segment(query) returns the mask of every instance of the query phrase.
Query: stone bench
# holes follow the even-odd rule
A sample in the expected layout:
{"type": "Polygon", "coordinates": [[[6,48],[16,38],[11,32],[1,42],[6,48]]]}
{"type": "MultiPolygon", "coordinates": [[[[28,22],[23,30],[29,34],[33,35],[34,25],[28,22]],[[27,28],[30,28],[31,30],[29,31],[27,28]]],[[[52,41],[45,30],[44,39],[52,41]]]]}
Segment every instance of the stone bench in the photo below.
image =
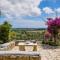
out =
{"type": "Polygon", "coordinates": [[[0,51],[0,60],[41,60],[41,58],[39,52],[29,52],[25,51],[27,52],[23,51],[0,51]]]}

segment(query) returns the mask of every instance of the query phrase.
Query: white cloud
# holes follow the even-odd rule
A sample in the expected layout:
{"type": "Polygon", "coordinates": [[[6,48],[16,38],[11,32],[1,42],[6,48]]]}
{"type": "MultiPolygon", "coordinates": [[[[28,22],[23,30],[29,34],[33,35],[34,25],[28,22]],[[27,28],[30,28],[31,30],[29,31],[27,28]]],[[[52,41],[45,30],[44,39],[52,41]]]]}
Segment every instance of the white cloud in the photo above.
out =
{"type": "Polygon", "coordinates": [[[47,7],[43,8],[43,11],[47,14],[54,13],[54,12],[51,8],[47,7]]]}
{"type": "Polygon", "coordinates": [[[56,12],[60,13],[60,8],[58,8],[57,7],[56,12]]]}
{"type": "Polygon", "coordinates": [[[14,16],[18,17],[24,15],[24,16],[26,15],[33,16],[31,15],[36,16],[41,15],[41,11],[39,7],[38,9],[38,6],[42,0],[0,0],[0,8],[3,14],[8,17],[9,16],[10,17],[14,16]]]}
{"type": "Polygon", "coordinates": [[[21,19],[21,21],[19,20],[20,21],[16,20],[15,21],[13,19],[13,22],[11,20],[12,24],[14,22],[14,23],[13,27],[17,27],[26,28],[39,28],[46,27],[46,24],[45,26],[46,22],[42,21],[33,20],[35,21],[31,20],[29,20],[21,19]]]}

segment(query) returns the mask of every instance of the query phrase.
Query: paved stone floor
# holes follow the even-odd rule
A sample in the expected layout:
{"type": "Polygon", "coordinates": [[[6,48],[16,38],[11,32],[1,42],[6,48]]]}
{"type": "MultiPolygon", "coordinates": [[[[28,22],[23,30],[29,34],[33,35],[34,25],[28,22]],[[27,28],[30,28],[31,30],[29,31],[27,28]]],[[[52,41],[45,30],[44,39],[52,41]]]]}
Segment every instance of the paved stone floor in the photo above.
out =
{"type": "MultiPolygon", "coordinates": [[[[38,46],[38,51],[39,51],[41,56],[41,60],[60,60],[60,48],[54,48],[53,46],[53,48],[49,46],[45,46],[47,45],[43,46],[38,46]]],[[[19,50],[19,47],[17,45],[16,47],[11,50],[19,50]]],[[[28,49],[28,48],[27,47],[27,49],[28,49]]]]}
{"type": "Polygon", "coordinates": [[[46,45],[45,47],[39,46],[38,48],[41,56],[41,60],[60,60],[60,48],[54,48],[53,46],[53,48],[49,46],[47,47],[46,45]],[[39,47],[40,47],[40,48],[39,49],[39,47]]]}

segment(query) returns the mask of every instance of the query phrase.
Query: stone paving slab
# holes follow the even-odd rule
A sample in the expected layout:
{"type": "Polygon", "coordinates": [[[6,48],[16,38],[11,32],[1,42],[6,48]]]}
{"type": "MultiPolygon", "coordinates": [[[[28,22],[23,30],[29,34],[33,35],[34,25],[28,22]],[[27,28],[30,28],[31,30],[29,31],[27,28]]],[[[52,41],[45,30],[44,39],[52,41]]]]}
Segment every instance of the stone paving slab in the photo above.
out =
{"type": "MultiPolygon", "coordinates": [[[[40,48],[41,60],[60,60],[60,48],[52,49],[45,49],[42,47],[40,48]]],[[[45,45],[45,47],[46,47],[46,46],[45,45]]]]}

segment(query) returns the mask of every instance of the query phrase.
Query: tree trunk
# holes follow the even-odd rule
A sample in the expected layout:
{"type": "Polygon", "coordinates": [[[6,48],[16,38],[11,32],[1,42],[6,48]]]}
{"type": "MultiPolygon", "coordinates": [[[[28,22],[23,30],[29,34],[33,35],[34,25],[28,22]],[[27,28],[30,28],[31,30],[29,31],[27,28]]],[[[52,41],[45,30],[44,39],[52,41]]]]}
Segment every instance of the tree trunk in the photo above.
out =
{"type": "Polygon", "coordinates": [[[54,35],[54,41],[56,45],[57,42],[57,35],[54,35]]]}

